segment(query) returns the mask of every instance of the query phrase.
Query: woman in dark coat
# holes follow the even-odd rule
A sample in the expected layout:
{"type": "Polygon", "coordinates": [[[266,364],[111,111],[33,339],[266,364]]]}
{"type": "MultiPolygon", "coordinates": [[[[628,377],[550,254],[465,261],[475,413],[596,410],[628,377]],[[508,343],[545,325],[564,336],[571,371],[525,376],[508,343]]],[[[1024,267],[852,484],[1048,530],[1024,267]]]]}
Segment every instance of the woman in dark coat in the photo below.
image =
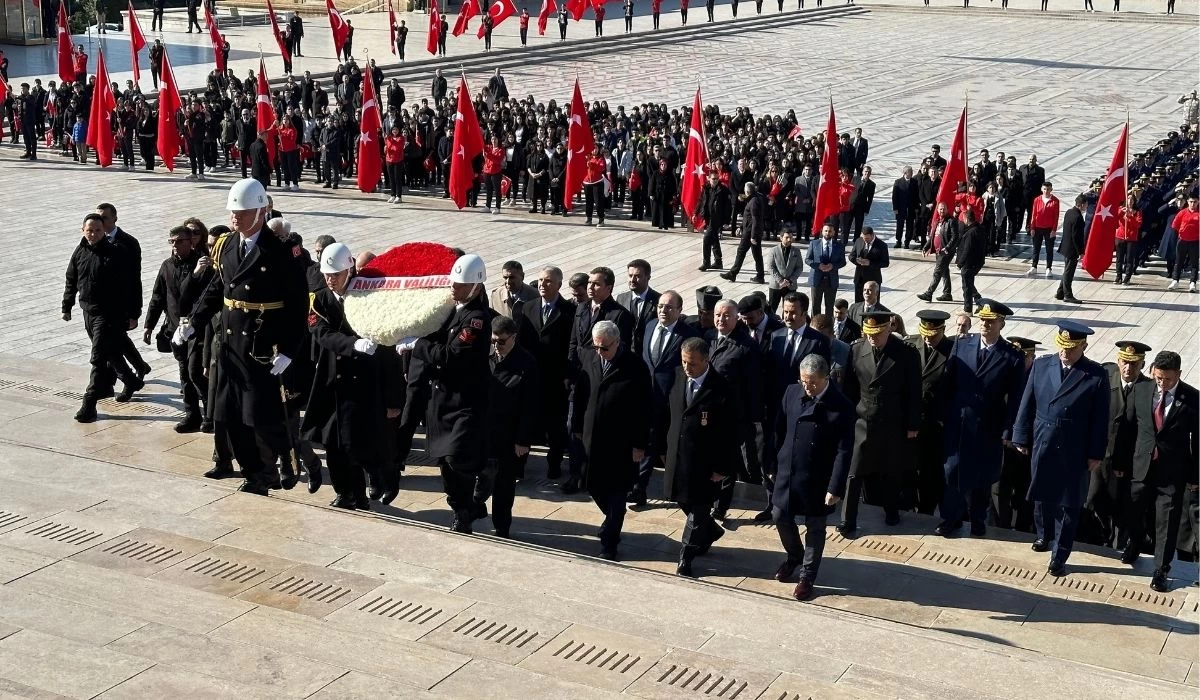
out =
{"type": "Polygon", "coordinates": [[[668,159],[664,157],[652,169],[651,191],[650,195],[653,203],[652,212],[652,223],[654,227],[663,230],[674,228],[674,200],[677,195],[677,184],[668,159]]]}

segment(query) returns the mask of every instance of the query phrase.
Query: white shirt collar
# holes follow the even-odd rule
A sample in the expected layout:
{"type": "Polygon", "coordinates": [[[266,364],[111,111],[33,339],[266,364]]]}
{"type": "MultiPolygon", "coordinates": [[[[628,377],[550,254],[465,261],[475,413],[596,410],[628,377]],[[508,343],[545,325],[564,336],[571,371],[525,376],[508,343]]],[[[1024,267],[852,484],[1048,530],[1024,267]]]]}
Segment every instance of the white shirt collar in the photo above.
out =
{"type": "Polygon", "coordinates": [[[243,247],[249,246],[252,247],[256,245],[260,235],[262,232],[261,228],[257,232],[250,236],[241,238],[241,242],[243,247]]]}

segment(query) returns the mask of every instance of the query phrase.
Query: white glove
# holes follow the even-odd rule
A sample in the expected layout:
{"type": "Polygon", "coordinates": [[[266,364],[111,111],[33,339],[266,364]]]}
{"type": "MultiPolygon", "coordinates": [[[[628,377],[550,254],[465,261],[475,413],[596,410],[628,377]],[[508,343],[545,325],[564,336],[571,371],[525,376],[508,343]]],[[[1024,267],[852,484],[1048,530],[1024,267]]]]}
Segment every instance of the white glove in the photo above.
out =
{"type": "Polygon", "coordinates": [[[376,349],[377,344],[369,339],[361,338],[354,342],[354,351],[367,355],[373,355],[376,349]]]}
{"type": "Polygon", "coordinates": [[[270,373],[275,376],[278,376],[285,372],[291,363],[290,358],[282,354],[278,354],[273,357],[270,373]]]}
{"type": "Polygon", "coordinates": [[[189,325],[180,325],[173,334],[171,341],[173,345],[180,346],[184,345],[194,333],[194,328],[189,325]]]}
{"type": "Polygon", "coordinates": [[[410,351],[415,347],[415,345],[419,338],[415,336],[411,336],[402,339],[395,345],[397,352],[402,353],[410,351]]]}

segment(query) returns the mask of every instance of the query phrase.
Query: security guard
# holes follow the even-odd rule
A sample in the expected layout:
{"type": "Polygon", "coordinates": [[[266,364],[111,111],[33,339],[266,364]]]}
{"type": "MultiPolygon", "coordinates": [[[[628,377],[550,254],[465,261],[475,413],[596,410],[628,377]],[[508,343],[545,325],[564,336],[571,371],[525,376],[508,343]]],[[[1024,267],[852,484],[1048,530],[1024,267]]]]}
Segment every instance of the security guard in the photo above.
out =
{"type": "MultiPolygon", "coordinates": [[[[1005,444],[1000,478],[992,487],[993,508],[997,526],[1006,529],[1014,529],[1024,532],[1033,531],[1032,506],[1026,498],[1030,480],[1030,461],[1029,456],[1020,452],[1010,442],[1005,444]]],[[[1036,355],[1036,350],[1040,343],[1035,340],[1009,335],[1006,340],[1023,355],[1022,393],[1036,355]]]]}
{"type": "Polygon", "coordinates": [[[1125,547],[1124,513],[1130,499],[1131,475],[1115,467],[1113,463],[1118,434],[1128,401],[1137,385],[1151,380],[1143,372],[1145,357],[1152,347],[1137,341],[1126,340],[1116,343],[1116,362],[1107,362],[1102,365],[1107,373],[1110,389],[1108,442],[1102,467],[1091,473],[1085,509],[1092,517],[1085,517],[1080,540],[1120,549],[1125,547]]]}
{"type": "Polygon", "coordinates": [[[1022,453],[1031,454],[1031,482],[1028,498],[1034,502],[1034,522],[1038,536],[1032,546],[1033,551],[1051,553],[1047,572],[1056,578],[1067,574],[1065,564],[1072,550],[1081,506],[1086,496],[1089,472],[1100,468],[1106,450],[1108,433],[1109,390],[1107,374],[1099,364],[1084,356],[1092,329],[1073,320],[1061,320],[1055,338],[1059,353],[1035,360],[1026,385],[1013,431],[1012,441],[1022,453]]]}
{"type": "MultiPolygon", "coordinates": [[[[319,264],[327,286],[310,295],[309,327],[315,340],[317,356],[313,380],[301,428],[303,438],[324,446],[331,481],[337,496],[329,505],[339,508],[369,510],[364,473],[371,472],[373,485],[384,481],[377,471],[385,462],[386,419],[399,415],[403,400],[399,371],[399,356],[389,348],[378,348],[376,342],[359,336],[346,320],[343,304],[354,270],[354,261],[349,248],[343,243],[332,243],[323,250],[319,264]]],[[[388,504],[396,497],[398,481],[388,483],[383,499],[388,504]]]]}
{"type": "Polygon", "coordinates": [[[958,339],[947,365],[947,390],[950,404],[946,419],[945,466],[946,489],[940,508],[942,522],[935,528],[935,534],[953,538],[961,527],[965,513],[970,516],[972,536],[986,535],[985,524],[992,484],[1000,479],[1005,441],[1009,440],[1024,384],[1023,355],[1000,335],[1007,317],[1013,313],[1005,304],[989,299],[981,299],[978,306],[979,332],[958,339]]]}
{"type": "Polygon", "coordinates": [[[213,420],[224,425],[234,455],[246,480],[238,490],[265,496],[268,488],[279,484],[278,475],[272,473],[276,459],[290,447],[281,376],[306,344],[307,289],[303,270],[293,260],[290,248],[264,228],[270,206],[264,187],[254,179],[242,179],[231,187],[227,201],[233,232],[226,239],[212,281],[193,309],[189,322],[178,327],[171,342],[180,346],[200,328],[204,328],[215,314],[221,314],[225,336],[217,359],[219,366],[213,420]]]}
{"type": "Polygon", "coordinates": [[[448,505],[453,510],[452,531],[471,534],[473,500],[485,501],[490,495],[489,475],[486,471],[486,413],[491,374],[489,361],[491,319],[496,313],[488,308],[484,297],[486,277],[485,263],[478,255],[466,254],[456,260],[449,275],[456,304],[454,312],[440,330],[426,337],[405,339],[396,347],[401,351],[411,350],[414,361],[421,362],[430,380],[431,392],[425,418],[429,455],[439,463],[448,505]]]}
{"type": "Polygon", "coordinates": [[[941,501],[944,490],[944,422],[948,399],[945,379],[947,360],[953,350],[954,342],[945,336],[945,324],[950,317],[949,313],[940,310],[926,309],[918,312],[918,334],[907,337],[906,342],[917,351],[921,372],[922,397],[921,410],[921,422],[915,447],[915,468],[905,475],[904,492],[908,505],[925,514],[932,514],[941,501]]]}

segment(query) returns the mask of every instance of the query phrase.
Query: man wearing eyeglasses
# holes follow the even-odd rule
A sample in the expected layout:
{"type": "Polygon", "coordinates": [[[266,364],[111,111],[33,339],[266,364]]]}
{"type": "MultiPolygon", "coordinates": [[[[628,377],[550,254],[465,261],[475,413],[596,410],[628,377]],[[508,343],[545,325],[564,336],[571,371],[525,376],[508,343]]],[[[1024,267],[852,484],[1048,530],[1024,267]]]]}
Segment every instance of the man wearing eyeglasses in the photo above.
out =
{"type": "Polygon", "coordinates": [[[572,431],[583,444],[587,463],[584,486],[605,517],[600,530],[601,557],[615,561],[626,508],[626,496],[634,484],[639,464],[644,457],[648,441],[651,396],[649,372],[637,354],[626,349],[621,342],[621,331],[613,320],[601,320],[591,329],[590,348],[580,356],[572,419],[572,431]]]}
{"type": "Polygon", "coordinates": [[[491,321],[491,352],[489,360],[492,375],[488,395],[488,456],[497,462],[497,471],[492,492],[492,521],[497,537],[509,538],[516,482],[523,477],[530,446],[534,443],[540,422],[540,406],[542,399],[539,378],[539,368],[535,357],[518,344],[518,327],[512,319],[498,315],[491,321]]]}

